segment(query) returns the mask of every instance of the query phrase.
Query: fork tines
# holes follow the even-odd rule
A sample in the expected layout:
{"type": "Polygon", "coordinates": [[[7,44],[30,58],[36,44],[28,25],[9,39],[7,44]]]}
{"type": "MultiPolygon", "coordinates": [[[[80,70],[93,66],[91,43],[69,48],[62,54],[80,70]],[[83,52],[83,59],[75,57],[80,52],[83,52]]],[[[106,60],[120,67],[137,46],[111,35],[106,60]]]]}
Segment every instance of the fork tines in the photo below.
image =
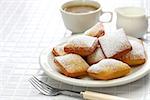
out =
{"type": "Polygon", "coordinates": [[[34,76],[28,81],[33,85],[33,86],[43,94],[46,95],[58,95],[59,94],[59,90],[55,88],[54,88],[43,82],[34,76]]]}

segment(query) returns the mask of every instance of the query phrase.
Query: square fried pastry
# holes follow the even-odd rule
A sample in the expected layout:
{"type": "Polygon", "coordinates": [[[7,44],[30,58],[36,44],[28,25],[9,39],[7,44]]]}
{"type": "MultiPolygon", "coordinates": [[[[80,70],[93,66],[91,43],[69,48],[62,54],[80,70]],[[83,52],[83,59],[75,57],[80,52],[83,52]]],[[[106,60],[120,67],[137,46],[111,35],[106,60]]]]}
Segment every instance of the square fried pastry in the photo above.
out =
{"type": "Polygon", "coordinates": [[[99,22],[92,27],[86,31],[85,30],[84,35],[86,35],[94,37],[99,37],[104,35],[105,33],[103,24],[100,22],[99,22]]]}
{"type": "Polygon", "coordinates": [[[132,50],[132,48],[130,42],[129,42],[127,37],[123,29],[120,29],[112,33],[107,34],[103,35],[105,36],[99,37],[99,41],[101,46],[104,53],[107,58],[115,58],[117,59],[126,54],[130,51],[132,50]]]}
{"type": "Polygon", "coordinates": [[[80,56],[76,54],[67,54],[63,56],[58,56],[54,58],[54,61],[58,68],[60,72],[67,76],[72,77],[77,77],[83,75],[85,75],[87,72],[87,68],[88,70],[89,66],[84,59],[80,56]]]}
{"type": "Polygon", "coordinates": [[[94,64],[90,67],[89,67],[87,71],[89,75],[90,76],[95,79],[108,80],[117,78],[127,75],[131,70],[131,69],[128,64],[122,62],[118,60],[112,59],[104,59],[99,62],[95,64],[94,64]]]}
{"type": "Polygon", "coordinates": [[[66,53],[64,50],[65,43],[61,43],[63,44],[60,44],[56,46],[52,49],[52,53],[56,56],[59,56],[67,54],[66,53]]]}
{"type": "Polygon", "coordinates": [[[91,55],[87,56],[87,59],[86,57],[88,64],[90,64],[91,65],[96,63],[105,58],[105,57],[102,50],[100,46],[98,47],[97,48],[91,55]]]}
{"type": "Polygon", "coordinates": [[[145,63],[146,59],[146,56],[144,48],[143,43],[142,41],[138,39],[133,39],[135,40],[129,40],[132,46],[132,50],[128,53],[120,58],[120,60],[132,66],[135,66],[140,65],[144,63],[145,63]]]}
{"type": "Polygon", "coordinates": [[[64,51],[67,53],[71,53],[78,54],[82,56],[87,56],[93,53],[96,48],[98,44],[98,39],[95,37],[88,36],[82,35],[79,35],[75,36],[69,39],[67,43],[64,47],[64,51]]]}

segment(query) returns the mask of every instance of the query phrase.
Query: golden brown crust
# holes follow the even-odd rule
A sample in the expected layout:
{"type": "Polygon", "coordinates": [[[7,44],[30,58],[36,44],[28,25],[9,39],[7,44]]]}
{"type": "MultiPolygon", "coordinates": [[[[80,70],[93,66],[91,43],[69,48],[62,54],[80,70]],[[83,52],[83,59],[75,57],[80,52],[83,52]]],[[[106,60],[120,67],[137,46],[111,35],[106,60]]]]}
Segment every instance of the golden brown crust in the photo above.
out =
{"type": "Polygon", "coordinates": [[[104,27],[102,23],[100,22],[97,23],[92,27],[86,31],[85,32],[84,34],[88,36],[97,37],[97,38],[103,36],[105,33],[104,27]]]}
{"type": "Polygon", "coordinates": [[[82,56],[87,56],[93,53],[96,48],[98,44],[98,40],[97,38],[91,47],[76,47],[72,45],[70,45],[70,44],[65,46],[64,49],[65,52],[67,53],[71,53],[78,54],[82,56]]]}
{"type": "Polygon", "coordinates": [[[58,45],[54,47],[53,46],[52,53],[56,56],[61,56],[66,54],[65,50],[64,52],[64,47],[65,43],[63,43],[58,45]]]}
{"type": "Polygon", "coordinates": [[[62,63],[60,63],[55,59],[54,61],[58,68],[60,72],[61,73],[65,75],[65,76],[72,77],[77,77],[86,75],[88,73],[85,71],[77,72],[71,73],[73,72],[69,72],[60,64],[62,63]]]}
{"type": "Polygon", "coordinates": [[[119,52],[111,57],[108,58],[113,58],[118,59],[132,50],[132,47],[129,48],[123,51],[119,52]]]}
{"type": "Polygon", "coordinates": [[[104,55],[102,50],[100,46],[98,46],[96,50],[91,54],[88,56],[87,56],[86,60],[88,63],[90,65],[98,63],[100,60],[105,59],[105,55],[104,55]]]}
{"type": "MultiPolygon", "coordinates": [[[[64,57],[64,56],[60,56],[62,57],[61,60],[57,58],[57,60],[55,57],[54,62],[55,63],[59,71],[66,76],[71,77],[78,77],[84,75],[88,74],[87,73],[87,70],[89,66],[80,56],[70,56],[70,59],[64,57]]],[[[68,54],[65,56],[72,55],[76,55],[74,54],[68,54]]]]}
{"type": "Polygon", "coordinates": [[[108,80],[117,78],[127,75],[129,72],[130,74],[131,69],[128,65],[120,61],[113,59],[104,59],[102,60],[96,64],[92,65],[87,71],[90,77],[94,78],[95,79],[108,80]]]}
{"type": "Polygon", "coordinates": [[[56,51],[54,47],[52,50],[52,52],[55,56],[59,56],[59,55],[56,51]]]}
{"type": "Polygon", "coordinates": [[[67,76],[68,76],[68,73],[62,65],[55,59],[54,58],[54,63],[55,63],[59,71],[67,76]]]}
{"type": "Polygon", "coordinates": [[[93,73],[88,73],[90,77],[92,77],[94,79],[107,80],[109,80],[119,78],[124,76],[128,74],[129,72],[130,74],[131,69],[129,68],[127,69],[123,69],[125,70],[118,71],[115,73],[108,73],[104,72],[99,74],[93,73]]]}
{"type": "Polygon", "coordinates": [[[123,62],[128,64],[133,67],[138,67],[136,66],[141,65],[145,63],[146,61],[146,59],[140,59],[140,58],[135,60],[125,59],[120,60],[123,61],[123,62]]]}
{"type": "Polygon", "coordinates": [[[99,61],[95,61],[91,62],[87,60],[88,64],[91,65],[98,63],[100,60],[99,61]]]}
{"type": "Polygon", "coordinates": [[[139,65],[144,64],[146,61],[146,56],[144,48],[142,41],[137,39],[138,40],[130,40],[131,44],[133,49],[128,53],[119,58],[119,60],[120,60],[126,63],[131,66],[135,67],[139,65]]]}
{"type": "Polygon", "coordinates": [[[102,36],[106,33],[103,31],[98,31],[100,32],[96,33],[97,34],[93,37],[97,37],[97,38],[102,36]]]}

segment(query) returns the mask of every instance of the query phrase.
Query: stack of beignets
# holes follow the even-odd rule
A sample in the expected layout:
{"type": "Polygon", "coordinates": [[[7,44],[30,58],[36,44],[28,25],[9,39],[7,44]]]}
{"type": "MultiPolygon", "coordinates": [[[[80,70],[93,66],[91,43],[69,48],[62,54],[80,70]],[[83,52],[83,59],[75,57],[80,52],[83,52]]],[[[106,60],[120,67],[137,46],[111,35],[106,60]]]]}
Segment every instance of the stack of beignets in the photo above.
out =
{"type": "Polygon", "coordinates": [[[85,34],[73,36],[66,41],[66,43],[61,44],[54,47],[52,51],[55,56],[54,61],[57,66],[58,70],[63,74],[69,77],[79,77],[83,75],[88,75],[94,79],[107,80],[113,79],[121,77],[128,75],[131,71],[131,67],[139,65],[145,63],[146,59],[146,57],[143,44],[142,45],[142,41],[137,39],[129,41],[123,29],[116,30],[115,32],[109,33],[105,33],[103,24],[101,23],[97,23],[96,25],[92,27],[84,33],[85,34]]]}

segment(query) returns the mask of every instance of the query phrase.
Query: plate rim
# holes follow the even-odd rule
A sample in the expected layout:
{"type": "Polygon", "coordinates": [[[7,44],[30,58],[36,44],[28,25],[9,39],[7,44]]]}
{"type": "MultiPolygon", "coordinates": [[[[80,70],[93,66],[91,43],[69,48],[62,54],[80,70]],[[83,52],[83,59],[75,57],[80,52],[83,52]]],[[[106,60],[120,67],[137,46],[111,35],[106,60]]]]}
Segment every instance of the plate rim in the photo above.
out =
{"type": "MultiPolygon", "coordinates": [[[[76,86],[89,87],[109,87],[118,86],[133,82],[143,77],[149,73],[150,69],[150,66],[148,69],[144,68],[140,69],[142,70],[144,70],[139,72],[138,70],[139,75],[138,73],[138,76],[137,74],[130,76],[130,79],[129,79],[126,77],[116,79],[107,81],[97,80],[85,80],[77,79],[69,77],[66,76],[59,73],[59,75],[55,73],[50,73],[50,69],[48,72],[48,69],[47,71],[45,67],[50,67],[50,65],[48,61],[48,56],[51,50],[52,50],[52,46],[51,48],[47,48],[42,51],[39,58],[40,65],[41,67],[48,76],[49,77],[53,78],[55,80],[60,81],[64,83],[76,86]]],[[[144,43],[143,42],[145,49],[145,50],[147,54],[147,58],[148,60],[150,55],[147,50],[148,44],[144,43]]],[[[147,65],[145,66],[149,66],[150,64],[150,62],[147,60],[145,64],[149,64],[147,65]]],[[[137,39],[133,37],[132,37],[128,37],[130,38],[137,39]]],[[[61,43],[60,41],[59,43],[61,43]]],[[[135,73],[137,73],[136,71],[135,73]]]]}

